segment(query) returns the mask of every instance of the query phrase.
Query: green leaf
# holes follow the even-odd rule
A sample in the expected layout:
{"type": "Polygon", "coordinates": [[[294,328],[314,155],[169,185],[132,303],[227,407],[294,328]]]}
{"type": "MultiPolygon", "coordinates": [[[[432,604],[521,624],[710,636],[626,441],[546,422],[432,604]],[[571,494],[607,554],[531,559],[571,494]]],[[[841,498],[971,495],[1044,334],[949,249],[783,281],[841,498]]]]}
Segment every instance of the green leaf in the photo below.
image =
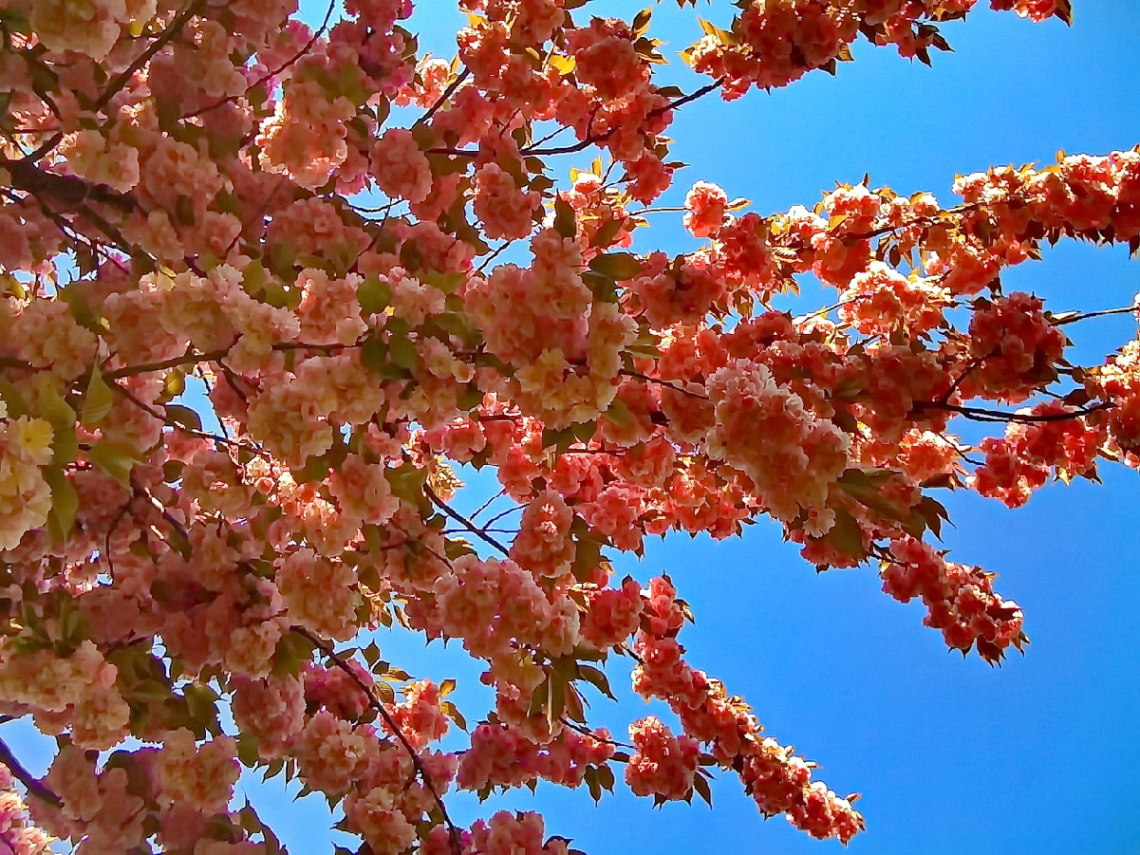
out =
{"type": "Polygon", "coordinates": [[[78,324],[92,331],[99,332],[99,318],[89,304],[82,289],[73,285],[69,285],[58,290],[57,297],[67,304],[73,317],[78,324]]]}
{"type": "Polygon", "coordinates": [[[835,513],[835,523],[823,538],[826,543],[840,553],[862,561],[867,555],[864,547],[862,530],[853,516],[845,510],[837,509],[835,513]]]}
{"type": "Polygon", "coordinates": [[[596,667],[579,663],[578,667],[578,671],[581,678],[592,684],[602,692],[606,696],[615,701],[618,700],[610,688],[606,674],[596,667]]]}
{"type": "Polygon", "coordinates": [[[103,378],[98,363],[93,365],[85,396],[81,420],[84,426],[89,428],[98,426],[111,411],[114,401],[112,389],[103,378]]]}
{"type": "Polygon", "coordinates": [[[641,10],[637,13],[633,19],[631,27],[635,36],[639,37],[645,34],[649,27],[652,13],[652,7],[641,10]]]}
{"type": "Polygon", "coordinates": [[[53,539],[57,536],[60,542],[66,540],[72,530],[79,504],[78,496],[75,488],[59,465],[51,465],[43,468],[42,474],[51,491],[52,508],[49,518],[53,539]]]}
{"type": "Polygon", "coordinates": [[[576,217],[573,209],[560,195],[555,198],[554,207],[555,214],[554,223],[554,229],[564,238],[574,238],[576,234],[576,217]]]}
{"type": "Polygon", "coordinates": [[[427,470],[419,468],[409,462],[397,468],[390,468],[385,471],[385,476],[389,482],[393,495],[413,505],[417,504],[425,497],[423,488],[427,477],[427,470]]]}
{"type": "Polygon", "coordinates": [[[902,520],[910,513],[895,501],[888,499],[882,494],[881,489],[894,473],[885,469],[864,470],[852,468],[846,470],[837,483],[839,487],[863,505],[891,520],[902,520]]]}
{"type": "Polygon", "coordinates": [[[443,701],[440,706],[441,711],[450,719],[462,730],[466,732],[469,729],[465,718],[452,701],[443,701]]]}
{"type": "Polygon", "coordinates": [[[357,287],[357,297],[361,307],[362,313],[366,315],[371,314],[383,313],[389,305],[392,298],[392,288],[388,283],[381,280],[378,275],[372,274],[365,278],[363,282],[357,287]]]}
{"type": "Polygon", "coordinates": [[[130,473],[135,464],[142,462],[142,458],[136,450],[128,444],[110,441],[100,441],[90,448],[87,453],[88,458],[94,463],[106,474],[115,480],[125,488],[130,489],[130,473]]]}
{"type": "Polygon", "coordinates": [[[388,364],[388,347],[377,335],[370,335],[363,343],[361,350],[361,358],[364,365],[374,373],[382,375],[388,364]]]}
{"type": "Polygon", "coordinates": [[[288,632],[280,638],[274,652],[274,661],[273,674],[279,677],[294,676],[300,673],[302,664],[311,661],[312,657],[313,645],[305,638],[296,632],[288,632]]]}
{"type": "Polygon", "coordinates": [[[603,788],[608,791],[613,792],[615,781],[614,773],[608,765],[601,765],[597,767],[598,779],[603,788]]]}
{"type": "Polygon", "coordinates": [[[576,441],[576,435],[573,426],[559,430],[551,428],[544,428],[541,435],[542,446],[544,450],[550,448],[554,448],[557,453],[563,453],[576,441]]]}
{"type": "Polygon", "coordinates": [[[574,560],[571,569],[572,575],[581,582],[591,579],[602,560],[601,550],[603,545],[588,532],[584,535],[579,535],[576,539],[574,560]]]}
{"type": "Polygon", "coordinates": [[[398,335],[393,334],[389,340],[389,356],[392,363],[400,368],[413,372],[419,364],[419,357],[416,345],[406,334],[398,335]]]}
{"type": "Polygon", "coordinates": [[[76,433],[76,414],[59,393],[53,389],[41,395],[40,410],[43,417],[51,424],[53,431],[53,464],[62,465],[75,461],[78,451],[78,441],[76,433]]]}
{"type": "Polygon", "coordinates": [[[177,425],[190,430],[201,431],[202,427],[201,419],[198,413],[194,410],[185,406],[172,404],[165,405],[166,424],[177,425]]]}
{"type": "Polygon", "coordinates": [[[631,279],[640,274],[642,269],[642,262],[630,253],[618,252],[598,255],[589,264],[590,269],[619,281],[631,279]]]}
{"type": "Polygon", "coordinates": [[[550,678],[548,675],[534,690],[528,710],[528,715],[534,715],[543,710],[547,707],[550,687],[550,678]]]}
{"type": "Polygon", "coordinates": [[[601,416],[620,428],[627,429],[633,424],[633,415],[627,404],[619,398],[615,398],[611,405],[601,416]]]}
{"type": "Polygon", "coordinates": [[[591,797],[596,803],[600,801],[602,794],[602,788],[597,776],[597,771],[596,767],[590,766],[585,770],[583,778],[587,786],[591,797]]]}
{"type": "Polygon", "coordinates": [[[712,807],[712,799],[708,779],[699,774],[694,777],[693,787],[697,794],[707,803],[710,808],[712,807]]]}

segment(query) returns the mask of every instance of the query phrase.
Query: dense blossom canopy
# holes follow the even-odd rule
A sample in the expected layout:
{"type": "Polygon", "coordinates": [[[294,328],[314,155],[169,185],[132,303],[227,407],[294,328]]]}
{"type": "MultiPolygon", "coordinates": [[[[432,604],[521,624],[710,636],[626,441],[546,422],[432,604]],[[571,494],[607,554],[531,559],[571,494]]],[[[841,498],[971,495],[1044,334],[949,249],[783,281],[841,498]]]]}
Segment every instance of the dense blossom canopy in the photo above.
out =
{"type": "MultiPolygon", "coordinates": [[[[283,776],[327,797],[365,855],[534,855],[572,852],[536,813],[498,812],[461,829],[446,812],[448,791],[496,792],[546,781],[603,796],[621,772],[631,792],[660,801],[707,797],[712,773],[736,774],[764,816],[781,815],[813,837],[851,840],[865,825],[854,804],[814,777],[814,765],[767,735],[746,701],[686,659],[679,633],[692,615],[669,578],[615,579],[608,558],[675,530],[727,538],[768,515],[820,570],[875,562],[890,597],[921,600],[947,645],[994,663],[1026,642],[1022,611],[992,588],[992,576],[939,550],[940,490],[964,486],[1016,508],[1049,479],[1094,478],[1101,459],[1140,467],[1140,342],[1132,341],[1100,365],[1072,365],[1064,327],[1089,315],[1053,314],[1035,295],[1003,292],[1000,275],[1061,238],[1140,245],[1140,150],[1064,157],[1048,168],[1003,168],[956,179],[954,204],[862,184],[835,188],[819,204],[764,216],[710,182],[690,186],[682,222],[703,248],[675,255],[631,252],[634,234],[676,175],[667,134],[675,112],[691,100],[783,86],[816,69],[835,73],[858,37],[926,62],[947,45],[939,26],[967,16],[978,0],[743,0],[702,22],[683,58],[698,79],[688,91],[659,85],[650,9],[625,22],[582,0],[459,0],[469,17],[452,62],[422,53],[406,27],[412,0],[348,0],[316,30],[297,19],[294,0],[7,0],[0,16],[0,713],[30,719],[59,745],[47,777],[35,779],[0,741],[0,841],[24,855],[69,838],[84,855],[274,853],[281,847],[250,805],[232,800],[241,767],[283,776]],[[428,639],[453,639],[484,666],[494,708],[460,711],[439,685],[382,660],[366,633],[395,623],[428,639]],[[625,662],[637,694],[665,702],[672,721],[646,716],[617,736],[587,723],[584,704],[625,662]],[[459,513],[460,465],[492,468],[516,517],[459,513]],[[769,306],[809,274],[836,292],[834,305],[798,318],[769,306]],[[949,431],[957,418],[996,423],[995,434],[970,448],[949,431]],[[566,176],[562,154],[594,162],[566,176]]],[[[1069,0],[990,0],[1035,21],[1070,17],[1069,0]]]]}

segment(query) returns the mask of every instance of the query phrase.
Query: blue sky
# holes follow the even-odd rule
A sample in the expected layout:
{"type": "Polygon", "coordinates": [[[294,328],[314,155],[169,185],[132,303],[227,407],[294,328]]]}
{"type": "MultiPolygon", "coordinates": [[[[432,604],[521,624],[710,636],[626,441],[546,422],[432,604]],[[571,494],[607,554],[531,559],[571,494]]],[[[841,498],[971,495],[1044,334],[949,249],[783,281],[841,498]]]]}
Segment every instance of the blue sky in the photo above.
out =
{"type": "MultiPolygon", "coordinates": [[[[749,699],[772,735],[824,766],[819,775],[841,794],[858,791],[869,828],[849,849],[877,855],[1140,853],[1140,626],[1133,616],[1139,605],[1137,473],[1105,465],[1103,485],[1048,486],[1017,513],[963,491],[942,497],[956,525],[944,535],[954,559],[998,572],[997,589],[1024,607],[1032,646],[997,669],[946,651],[939,634],[922,626],[922,606],[902,606],[881,593],[874,568],[816,574],[767,520],[729,543],[682,536],[649,542],[644,560],[620,559],[616,568],[643,580],[668,571],[698,616],[681,636],[691,660],[749,699]]],[[[819,72],[783,90],[726,104],[715,97],[687,106],[673,124],[674,155],[693,166],[678,176],[673,201],[696,179],[714,180],[764,214],[815,201],[837,182],[858,182],[865,173],[905,194],[928,189],[948,204],[953,176],[1004,163],[1051,162],[1056,151],[1102,153],[1140,143],[1139,3],[1134,0],[1078,0],[1071,30],[1055,20],[1040,26],[980,8],[967,22],[943,27],[956,53],[935,55],[933,70],[861,43],[835,79],[819,72]]],[[[621,790],[595,808],[587,794],[546,786],[479,806],[467,797],[453,800],[453,813],[464,822],[502,807],[542,810],[550,832],[569,836],[590,855],[757,852],[773,855],[839,851],[839,844],[814,842],[779,819],[764,823],[733,775],[714,784],[714,807],[669,805],[658,811],[621,790]]],[[[1004,277],[1006,288],[1043,294],[1056,311],[1124,306],[1140,288],[1140,266],[1121,249],[1065,244],[1004,277]]],[[[488,702],[462,652],[394,634],[380,639],[386,656],[418,676],[461,678],[457,701],[476,720],[488,702]]],[[[323,800],[290,801],[275,784],[250,791],[295,854],[329,851],[323,800]]],[[[1088,321],[1073,330],[1077,358],[1094,359],[1136,335],[1136,321],[1127,316],[1088,321]]],[[[454,30],[463,20],[446,0],[423,0],[412,24],[436,55],[452,55],[454,30]]],[[[613,661],[609,672],[622,704],[596,701],[597,721],[621,733],[626,723],[655,710],[628,692],[628,661],[613,661]]],[[[659,5],[651,35],[666,41],[671,57],[697,35],[693,12],[659,5]]],[[[676,252],[697,246],[675,222],[659,217],[640,243],[676,252]]],[[[591,13],[632,15],[641,4],[593,0],[591,13]]],[[[27,738],[20,746],[37,772],[47,764],[43,746],[27,738]]],[[[720,2],[697,13],[724,24],[729,4],[720,2]]],[[[324,3],[306,0],[301,9],[309,21],[323,17],[324,3]]],[[[593,158],[584,154],[557,164],[558,175],[593,158]]],[[[690,90],[696,79],[680,68],[676,78],[690,90]]]]}

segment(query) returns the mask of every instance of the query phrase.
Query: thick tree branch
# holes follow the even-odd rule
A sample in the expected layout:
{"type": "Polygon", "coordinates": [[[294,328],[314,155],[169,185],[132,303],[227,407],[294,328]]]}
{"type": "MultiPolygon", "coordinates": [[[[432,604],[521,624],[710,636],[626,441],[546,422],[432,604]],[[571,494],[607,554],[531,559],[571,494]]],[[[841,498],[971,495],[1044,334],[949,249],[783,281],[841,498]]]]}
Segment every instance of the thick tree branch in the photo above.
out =
{"type": "Polygon", "coordinates": [[[7,767],[15,778],[23,784],[29,794],[55,807],[62,807],[63,801],[57,794],[30,773],[13,754],[5,742],[0,739],[0,762],[7,767]]]}

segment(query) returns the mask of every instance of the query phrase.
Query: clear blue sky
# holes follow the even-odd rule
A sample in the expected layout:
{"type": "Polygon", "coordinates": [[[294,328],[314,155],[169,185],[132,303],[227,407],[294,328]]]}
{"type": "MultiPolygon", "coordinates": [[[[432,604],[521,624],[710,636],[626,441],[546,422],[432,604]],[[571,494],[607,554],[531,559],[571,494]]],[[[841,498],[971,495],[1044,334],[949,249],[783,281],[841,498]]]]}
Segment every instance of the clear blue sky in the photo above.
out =
{"type": "MultiPolygon", "coordinates": [[[[684,536],[649,542],[644,560],[619,560],[617,568],[642,580],[667,570],[696,611],[697,624],[682,633],[691,660],[749,699],[772,735],[823,765],[820,776],[841,795],[859,790],[869,829],[849,847],[856,855],[1140,854],[1140,646],[1137,473],[1105,465],[1103,485],[1049,486],[1018,513],[962,491],[944,498],[956,526],[945,535],[954,559],[1001,573],[996,588],[1024,608],[1032,644],[1024,657],[1013,654],[1000,670],[946,651],[939,634],[922,626],[921,605],[902,606],[881,593],[874,568],[817,575],[765,520],[740,540],[718,543],[684,536]]],[[[815,201],[837,181],[856,183],[865,173],[905,194],[930,189],[946,204],[954,176],[996,164],[1052,161],[1056,151],[1102,153],[1140,143],[1140,1],[1078,0],[1072,29],[1054,21],[1039,26],[980,7],[968,22],[943,27],[956,53],[936,55],[933,70],[862,42],[836,79],[819,72],[786,89],[728,104],[710,98],[685,108],[672,127],[675,157],[693,165],[677,177],[675,200],[696,179],[714,180],[764,214],[815,201]]],[[[573,793],[548,785],[479,806],[471,799],[453,799],[454,813],[464,822],[502,807],[542,810],[550,832],[569,836],[590,855],[839,852],[839,843],[812,841],[778,818],[765,824],[733,775],[714,784],[714,807],[671,805],[659,810],[621,790],[595,808],[584,789],[573,793]]],[[[1140,266],[1121,249],[1065,244],[1004,277],[1006,287],[1043,294],[1056,311],[1126,305],[1140,288],[1140,266]]],[[[393,635],[380,640],[387,656],[418,676],[461,678],[457,699],[474,720],[488,703],[461,651],[393,635]]],[[[263,817],[276,823],[293,853],[330,851],[322,799],[292,803],[275,784],[254,791],[263,817]]],[[[462,23],[449,0],[422,0],[412,23],[436,55],[452,56],[454,28],[462,23]]],[[[1137,332],[1128,316],[1090,321],[1073,331],[1079,359],[1103,355],[1137,332]]],[[[623,703],[595,702],[597,721],[616,730],[653,709],[628,692],[628,661],[615,661],[609,672],[623,703]]],[[[696,36],[694,13],[659,5],[652,35],[667,41],[672,56],[696,36]]],[[[672,253],[696,246],[676,223],[657,222],[645,239],[672,253]]],[[[596,0],[587,7],[593,14],[633,14],[641,4],[596,0]]],[[[729,4],[718,2],[697,12],[724,24],[729,4]]],[[[319,21],[325,3],[305,0],[303,15],[319,21]]],[[[41,770],[48,757],[28,743],[32,767],[41,770]]],[[[559,175],[590,157],[559,163],[559,175]]]]}

